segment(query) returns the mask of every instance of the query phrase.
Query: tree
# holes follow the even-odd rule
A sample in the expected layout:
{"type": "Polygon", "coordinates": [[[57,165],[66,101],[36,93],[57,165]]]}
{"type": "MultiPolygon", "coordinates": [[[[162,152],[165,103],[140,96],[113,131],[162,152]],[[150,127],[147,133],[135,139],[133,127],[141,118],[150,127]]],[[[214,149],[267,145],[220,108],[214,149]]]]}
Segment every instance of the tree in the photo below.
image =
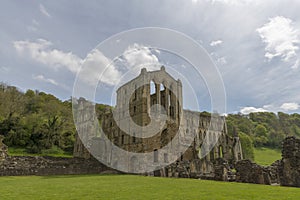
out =
{"type": "Polygon", "coordinates": [[[242,148],[243,156],[245,159],[249,159],[253,161],[254,159],[254,151],[253,142],[250,137],[246,134],[242,132],[239,132],[239,135],[241,143],[242,148]]]}

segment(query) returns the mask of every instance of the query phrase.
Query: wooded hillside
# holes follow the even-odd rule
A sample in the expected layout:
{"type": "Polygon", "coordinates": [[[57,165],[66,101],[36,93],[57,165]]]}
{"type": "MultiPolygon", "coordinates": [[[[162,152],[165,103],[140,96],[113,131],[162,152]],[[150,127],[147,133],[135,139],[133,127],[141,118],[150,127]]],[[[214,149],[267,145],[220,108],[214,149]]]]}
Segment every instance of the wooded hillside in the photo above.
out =
{"type": "MultiPolygon", "coordinates": [[[[4,143],[10,147],[23,148],[29,153],[39,153],[44,150],[53,150],[72,153],[75,135],[76,130],[73,121],[71,100],[62,101],[52,95],[37,91],[29,90],[24,93],[20,91],[15,87],[6,85],[0,83],[0,134],[5,136],[4,143]]],[[[280,112],[276,114],[268,112],[262,112],[260,113],[252,113],[248,115],[236,114],[229,114],[227,117],[227,123],[228,133],[232,135],[234,132],[238,133],[241,139],[245,157],[253,160],[253,146],[258,147],[262,147],[281,148],[281,142],[285,136],[290,135],[300,136],[300,114],[288,114],[280,112]]],[[[100,104],[96,104],[96,109],[97,115],[101,118],[104,112],[109,106],[100,104]]]]}

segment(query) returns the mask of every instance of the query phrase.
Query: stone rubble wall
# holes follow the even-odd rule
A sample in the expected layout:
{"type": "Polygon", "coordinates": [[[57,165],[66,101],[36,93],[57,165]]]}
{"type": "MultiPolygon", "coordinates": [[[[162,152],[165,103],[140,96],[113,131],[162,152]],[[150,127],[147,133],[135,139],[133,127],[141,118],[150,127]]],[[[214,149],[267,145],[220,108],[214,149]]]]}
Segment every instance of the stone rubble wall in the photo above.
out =
{"type": "Polygon", "coordinates": [[[79,174],[98,174],[105,171],[110,169],[94,159],[72,158],[60,158],[52,157],[44,156],[46,157],[38,156],[9,156],[5,160],[0,161],[0,176],[8,176],[31,175],[56,175],[79,174]]]}
{"type": "MultiPolygon", "coordinates": [[[[249,160],[242,160],[235,163],[234,166],[230,166],[225,159],[219,158],[212,162],[198,159],[178,161],[164,168],[153,173],[154,176],[206,179],[224,181],[234,181],[239,182],[260,184],[289,186],[300,187],[300,139],[296,139],[295,137],[287,137],[283,142],[282,159],[274,162],[272,165],[264,167],[252,162],[249,160]],[[235,168],[236,172],[232,169],[235,168]]],[[[75,174],[96,174],[108,172],[111,173],[118,173],[118,172],[110,169],[95,159],[73,158],[62,158],[35,156],[7,156],[7,147],[2,145],[0,149],[0,176],[33,175],[52,175],[75,174]]]]}
{"type": "Polygon", "coordinates": [[[288,137],[284,140],[283,144],[282,157],[281,164],[278,169],[279,173],[280,181],[281,185],[285,186],[289,186],[300,187],[300,139],[296,139],[295,137],[288,137]]]}
{"type": "Polygon", "coordinates": [[[239,182],[247,183],[264,184],[270,185],[271,183],[269,172],[266,168],[259,165],[250,161],[251,160],[243,160],[238,162],[237,162],[235,166],[236,172],[236,181],[239,182]]]}

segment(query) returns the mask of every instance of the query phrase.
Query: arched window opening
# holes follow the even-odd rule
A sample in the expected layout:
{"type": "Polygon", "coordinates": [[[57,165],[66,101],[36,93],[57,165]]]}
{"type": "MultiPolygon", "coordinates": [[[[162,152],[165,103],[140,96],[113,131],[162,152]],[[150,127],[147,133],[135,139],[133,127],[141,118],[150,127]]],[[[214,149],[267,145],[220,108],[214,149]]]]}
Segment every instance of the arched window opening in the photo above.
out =
{"type": "Polygon", "coordinates": [[[223,158],[223,147],[221,146],[219,146],[219,158],[223,158]]]}
{"type": "Polygon", "coordinates": [[[156,148],[154,151],[154,162],[158,162],[158,150],[156,148]]]}
{"type": "Polygon", "coordinates": [[[150,95],[157,93],[156,92],[155,84],[151,79],[150,84],[150,95]]]}
{"type": "Polygon", "coordinates": [[[202,154],[201,156],[202,152],[202,145],[200,145],[199,148],[198,153],[198,157],[201,158],[202,154]]]}
{"type": "Polygon", "coordinates": [[[160,84],[160,91],[164,91],[165,90],[165,86],[162,84],[160,84]]]}

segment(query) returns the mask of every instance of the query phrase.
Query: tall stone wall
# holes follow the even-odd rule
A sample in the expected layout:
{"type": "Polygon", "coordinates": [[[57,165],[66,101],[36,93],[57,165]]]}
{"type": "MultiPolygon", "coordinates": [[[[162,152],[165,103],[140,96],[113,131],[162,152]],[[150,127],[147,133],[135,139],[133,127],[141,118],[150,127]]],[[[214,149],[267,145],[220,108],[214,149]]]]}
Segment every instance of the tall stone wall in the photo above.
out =
{"type": "Polygon", "coordinates": [[[300,187],[300,139],[296,139],[295,137],[288,137],[284,140],[283,144],[282,157],[281,164],[279,167],[279,173],[280,181],[281,185],[286,186],[291,186],[300,187]]]}
{"type": "Polygon", "coordinates": [[[130,161],[136,161],[135,156],[130,155],[121,157],[114,154],[111,143],[129,152],[143,153],[154,152],[147,157],[148,164],[156,168],[160,168],[159,163],[166,163],[177,160],[185,166],[184,160],[187,163],[193,163],[201,157],[201,165],[196,167],[199,174],[213,173],[213,166],[216,159],[222,158],[232,163],[242,159],[242,153],[241,144],[238,136],[232,137],[228,135],[226,125],[225,118],[216,114],[203,113],[183,109],[182,84],[180,80],[175,80],[162,66],[161,69],[156,71],[149,71],[142,69],[140,75],[118,88],[115,108],[104,114],[101,120],[102,132],[99,134],[89,134],[99,128],[93,124],[96,120],[93,116],[92,105],[84,102],[78,101],[78,118],[76,122],[80,124],[77,128],[80,137],[77,136],[74,148],[74,156],[79,157],[86,158],[90,157],[89,152],[95,157],[110,164],[115,167],[120,166],[127,166],[129,172],[133,172],[137,167],[132,167],[130,161]],[[139,137],[149,133],[157,133],[150,137],[139,137]],[[187,150],[183,149],[181,151],[179,147],[186,147],[187,150]],[[154,126],[148,126],[150,123],[157,124],[154,126]],[[161,120],[163,115],[166,116],[165,120],[161,120]],[[82,139],[83,143],[78,140],[82,139]]]}

